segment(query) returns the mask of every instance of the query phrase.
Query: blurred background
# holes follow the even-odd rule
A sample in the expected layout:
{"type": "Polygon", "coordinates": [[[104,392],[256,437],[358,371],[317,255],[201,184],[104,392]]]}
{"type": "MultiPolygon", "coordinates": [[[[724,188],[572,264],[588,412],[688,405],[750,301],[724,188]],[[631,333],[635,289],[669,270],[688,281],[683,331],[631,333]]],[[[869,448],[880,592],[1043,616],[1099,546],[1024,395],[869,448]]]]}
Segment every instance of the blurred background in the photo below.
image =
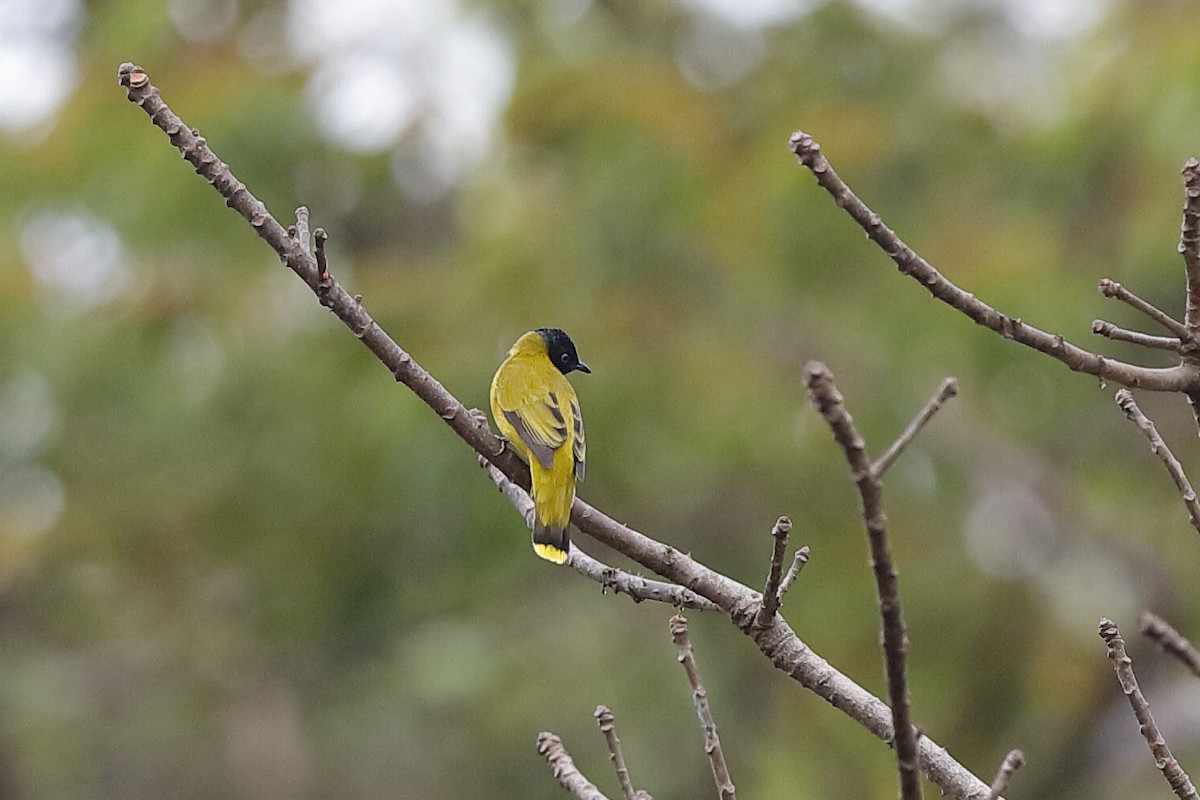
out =
{"type": "MultiPolygon", "coordinates": [[[[1094,291],[1109,276],[1170,311],[1182,313],[1179,167],[1200,149],[1200,6],[1191,2],[667,0],[352,0],[109,2],[3,0],[0,16],[0,458],[0,796],[18,798],[564,797],[533,745],[540,729],[557,731],[591,780],[618,795],[592,710],[610,705],[635,783],[662,800],[714,794],[688,689],[667,632],[668,607],[634,603],[534,557],[521,523],[452,432],[392,378],[193,172],[116,84],[117,65],[133,59],[285,225],[301,203],[330,234],[331,269],[405,348],[468,405],[485,407],[489,379],[508,345],[525,329],[563,326],[595,373],[576,377],[590,438],[585,500],[754,587],[765,579],[774,518],[788,513],[814,557],[783,609],[805,642],[871,691],[884,694],[875,599],[855,492],[840,452],[804,395],[800,368],[810,358],[829,364],[873,453],[881,452],[947,374],[959,378],[960,393],[888,474],[886,497],[908,626],[912,701],[916,722],[985,781],[1012,746],[1029,756],[1008,796],[1064,799],[1167,795],[1095,633],[1101,614],[1122,625],[1146,693],[1177,756],[1200,772],[1200,683],[1137,636],[1136,615],[1150,607],[1200,637],[1195,578],[1200,547],[1169,478],[1102,385],[974,325],[898,273],[787,152],[794,128],[812,133],[840,173],[907,241],[961,285],[1010,314],[1106,353],[1163,365],[1171,358],[1095,339],[1093,318],[1147,330],[1145,321],[1094,291]]],[[[692,635],[733,776],[744,797],[883,798],[896,795],[893,755],[870,734],[778,672],[722,617],[692,613],[692,635]]],[[[1179,397],[1139,397],[1187,467],[1200,470],[1192,416],[1179,397]]],[[[592,555],[630,566],[584,539],[592,555]]]]}

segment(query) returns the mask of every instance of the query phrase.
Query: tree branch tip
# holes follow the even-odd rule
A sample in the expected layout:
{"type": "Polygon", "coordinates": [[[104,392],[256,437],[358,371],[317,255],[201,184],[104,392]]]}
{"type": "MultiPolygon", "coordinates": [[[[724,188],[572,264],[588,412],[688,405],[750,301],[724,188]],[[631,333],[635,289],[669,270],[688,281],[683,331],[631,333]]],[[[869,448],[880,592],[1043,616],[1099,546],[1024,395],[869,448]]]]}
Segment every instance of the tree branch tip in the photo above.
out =
{"type": "Polygon", "coordinates": [[[138,89],[142,88],[149,83],[149,78],[147,73],[139,66],[132,62],[124,62],[119,66],[118,73],[119,85],[132,89],[138,89]]]}
{"type": "Polygon", "coordinates": [[[803,160],[806,154],[815,153],[820,152],[820,147],[810,135],[802,131],[795,130],[789,138],[789,148],[795,155],[803,160]]]}
{"type": "Polygon", "coordinates": [[[1120,636],[1119,630],[1114,622],[1110,619],[1106,617],[1102,617],[1099,622],[1098,631],[1100,636],[1107,642],[1111,642],[1120,636]]]}
{"type": "Polygon", "coordinates": [[[772,533],[777,536],[789,533],[792,527],[792,522],[789,516],[780,516],[774,526],[772,533]]]}
{"type": "Polygon", "coordinates": [[[1098,284],[1098,289],[1100,293],[1106,297],[1114,297],[1122,288],[1121,284],[1108,278],[1102,278],[1098,284]]]}

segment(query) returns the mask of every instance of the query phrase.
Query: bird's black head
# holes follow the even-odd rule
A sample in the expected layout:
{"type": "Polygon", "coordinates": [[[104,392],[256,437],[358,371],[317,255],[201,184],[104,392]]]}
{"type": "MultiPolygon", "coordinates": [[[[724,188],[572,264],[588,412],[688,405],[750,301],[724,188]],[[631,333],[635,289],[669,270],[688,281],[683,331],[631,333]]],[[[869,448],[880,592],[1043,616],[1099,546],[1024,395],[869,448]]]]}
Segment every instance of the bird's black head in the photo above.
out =
{"type": "Polygon", "coordinates": [[[583,362],[579,358],[574,344],[568,335],[560,329],[554,328],[541,328],[536,330],[546,343],[548,355],[553,364],[564,374],[577,370],[586,373],[591,373],[590,368],[583,362]]]}

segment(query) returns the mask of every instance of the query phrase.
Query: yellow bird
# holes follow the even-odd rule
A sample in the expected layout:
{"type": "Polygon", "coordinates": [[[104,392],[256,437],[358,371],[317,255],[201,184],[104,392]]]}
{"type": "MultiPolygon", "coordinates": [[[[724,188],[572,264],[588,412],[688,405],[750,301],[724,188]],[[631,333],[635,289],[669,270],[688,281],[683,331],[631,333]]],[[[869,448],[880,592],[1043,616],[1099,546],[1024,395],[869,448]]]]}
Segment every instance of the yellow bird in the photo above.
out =
{"type": "Polygon", "coordinates": [[[521,458],[529,464],[531,476],[531,494],[535,508],[533,548],[540,557],[558,564],[567,561],[569,547],[568,529],[576,482],[585,478],[585,434],[578,398],[566,375],[575,369],[590,374],[590,369],[578,357],[574,344],[564,331],[554,328],[541,328],[524,334],[513,345],[492,379],[490,401],[494,422],[521,458]]]}

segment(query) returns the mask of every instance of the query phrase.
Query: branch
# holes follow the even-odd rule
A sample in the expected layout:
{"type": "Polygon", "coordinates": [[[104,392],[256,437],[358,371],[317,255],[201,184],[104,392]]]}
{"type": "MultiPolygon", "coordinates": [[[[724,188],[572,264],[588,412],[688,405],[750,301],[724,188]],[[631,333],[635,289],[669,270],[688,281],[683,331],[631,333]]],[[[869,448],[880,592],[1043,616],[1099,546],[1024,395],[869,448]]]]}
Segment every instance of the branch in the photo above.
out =
{"type": "Polygon", "coordinates": [[[1137,684],[1131,661],[1126,652],[1125,644],[1116,625],[1110,619],[1102,618],[1099,624],[1099,633],[1106,643],[1108,656],[1112,662],[1123,692],[1127,697],[1144,738],[1149,746],[1156,764],[1180,800],[1198,800],[1197,792],[1190,779],[1174,757],[1156,725],[1150,711],[1148,703],[1137,684]]]}
{"type": "Polygon", "coordinates": [[[890,554],[887,523],[882,507],[882,484],[865,451],[865,442],[857,431],[827,368],[819,362],[809,362],[803,371],[812,402],[830,427],[837,442],[843,449],[860,494],[865,525],[868,534],[871,563],[875,574],[883,631],[883,646],[889,696],[895,727],[895,744],[902,800],[920,800],[921,790],[917,762],[917,732],[911,723],[906,674],[906,658],[908,643],[900,605],[898,575],[890,554]]]}
{"type": "Polygon", "coordinates": [[[900,239],[847,185],[836,173],[820,151],[820,147],[807,133],[795,132],[790,139],[790,146],[802,165],[811,171],[818,182],[864,231],[896,264],[901,272],[914,278],[936,298],[956,309],[977,323],[1001,335],[1059,360],[1072,370],[1092,375],[1130,387],[1159,391],[1188,391],[1200,388],[1200,372],[1187,364],[1166,368],[1148,368],[1111,359],[1087,351],[1066,341],[1062,336],[1048,333],[998,311],[953,283],[900,239]]]}
{"type": "Polygon", "coordinates": [[[1178,249],[1184,260],[1187,279],[1185,322],[1186,328],[1194,340],[1200,333],[1200,163],[1194,158],[1188,158],[1181,172],[1185,187],[1185,201],[1181,226],[1181,234],[1178,249]]]}
{"type": "Polygon", "coordinates": [[[731,780],[722,749],[715,722],[708,703],[706,690],[702,684],[689,636],[686,618],[681,615],[675,615],[668,621],[673,641],[678,649],[678,660],[683,666],[691,688],[697,713],[704,732],[704,749],[709,758],[714,779],[720,800],[735,800],[735,788],[731,780]]]}
{"type": "Polygon", "coordinates": [[[1128,390],[1122,389],[1115,394],[1116,401],[1126,415],[1145,435],[1149,441],[1152,452],[1159,456],[1181,494],[1193,527],[1200,533],[1200,503],[1180,463],[1162,438],[1153,422],[1143,414],[1128,390]]]}
{"type": "Polygon", "coordinates": [[[1157,336],[1122,328],[1106,321],[1097,319],[1092,322],[1092,332],[1115,341],[1122,341],[1149,348],[1165,350],[1177,353],[1183,353],[1183,343],[1179,338],[1171,337],[1157,336]]]}
{"type": "MultiPolygon", "coordinates": [[[[317,292],[317,267],[314,257],[284,229],[213,154],[205,142],[169,109],[142,69],[128,62],[119,69],[119,77],[129,96],[161,128],[189,162],[277,253],[380,361],[400,381],[432,409],[458,436],[521,488],[529,487],[528,467],[487,428],[486,419],[474,416],[375,323],[356,297],[349,296],[335,280],[326,292],[317,292]]],[[[572,509],[572,521],[580,531],[647,568],[713,602],[784,673],[850,717],[883,741],[893,741],[892,721],[888,707],[809,648],[779,614],[768,628],[758,630],[752,623],[759,605],[756,591],[709,568],[679,550],[625,526],[577,497],[572,509]]],[[[944,793],[971,800],[985,799],[990,788],[933,741],[923,736],[918,743],[921,769],[944,793]]]]}
{"type": "Polygon", "coordinates": [[[781,604],[786,594],[797,579],[810,558],[810,548],[806,545],[798,549],[794,556],[793,562],[782,582],[779,589],[779,599],[781,604]]]}
{"type": "Polygon", "coordinates": [[[760,628],[768,626],[775,615],[781,602],[780,591],[782,572],[782,564],[792,523],[789,517],[781,516],[774,525],[772,531],[774,546],[767,579],[763,591],[761,605],[754,623],[760,628]]]}
{"type": "Polygon", "coordinates": [[[629,777],[629,773],[620,748],[620,742],[615,732],[614,723],[614,717],[610,709],[603,705],[598,705],[594,713],[601,732],[605,739],[616,774],[624,796],[628,800],[635,800],[636,794],[629,777]]]}
{"type": "Polygon", "coordinates": [[[1007,754],[1000,766],[996,776],[993,780],[988,800],[996,800],[1006,791],[1015,771],[1024,765],[1025,757],[1022,751],[1014,749],[1007,754]]]}
{"type": "Polygon", "coordinates": [[[1196,676],[1200,678],[1200,652],[1172,626],[1160,617],[1148,611],[1143,613],[1140,622],[1141,633],[1156,642],[1162,651],[1175,656],[1183,662],[1196,676]]]}
{"type": "Polygon", "coordinates": [[[1098,289],[1104,297],[1118,299],[1157,322],[1184,342],[1190,342],[1191,338],[1186,327],[1168,314],[1133,293],[1117,282],[1104,278],[1099,282],[1098,289]]]}
{"type": "Polygon", "coordinates": [[[887,450],[870,467],[877,477],[881,477],[905,448],[945,402],[957,394],[957,380],[949,376],[942,383],[937,391],[887,450]]]}
{"type": "Polygon", "coordinates": [[[560,738],[552,732],[544,731],[538,735],[537,742],[538,752],[545,757],[552,770],[553,775],[563,787],[581,800],[610,800],[579,771],[570,755],[565,749],[560,738]]]}
{"type": "MultiPolygon", "coordinates": [[[[629,596],[636,602],[650,600],[666,603],[675,607],[711,611],[720,610],[713,602],[681,586],[641,577],[607,565],[589,555],[580,549],[577,542],[572,542],[568,565],[584,576],[601,584],[603,588],[629,596]]],[[[518,486],[482,456],[478,455],[477,460],[501,492],[523,518],[527,528],[532,530],[534,522],[534,504],[526,491],[518,486]]]]}

